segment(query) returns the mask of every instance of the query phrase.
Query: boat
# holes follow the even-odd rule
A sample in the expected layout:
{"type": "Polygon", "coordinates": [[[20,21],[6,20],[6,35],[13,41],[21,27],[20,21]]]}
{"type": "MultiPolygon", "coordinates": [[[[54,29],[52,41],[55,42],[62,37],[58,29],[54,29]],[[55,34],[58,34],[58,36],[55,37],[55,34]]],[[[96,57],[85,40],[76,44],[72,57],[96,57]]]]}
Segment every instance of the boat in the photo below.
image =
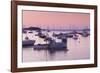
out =
{"type": "Polygon", "coordinates": [[[90,34],[86,31],[82,31],[84,32],[80,34],[84,37],[88,37],[90,34]]]}
{"type": "Polygon", "coordinates": [[[35,50],[36,49],[40,50],[43,49],[47,49],[47,50],[51,49],[55,49],[60,50],[64,48],[66,49],[67,48],[66,44],[58,42],[59,43],[51,44],[38,44],[33,46],[35,50]]]}
{"type": "Polygon", "coordinates": [[[30,40],[27,35],[25,38],[26,39],[22,41],[22,46],[25,47],[34,46],[35,40],[30,40]]]}
{"type": "Polygon", "coordinates": [[[78,39],[78,35],[74,34],[73,37],[74,40],[77,40],[78,39]]]}
{"type": "Polygon", "coordinates": [[[58,39],[67,38],[72,38],[73,36],[73,34],[67,33],[61,33],[57,34],[53,33],[53,37],[57,37],[58,39]]]}
{"type": "Polygon", "coordinates": [[[51,38],[47,38],[44,40],[49,42],[46,44],[38,44],[33,46],[34,49],[37,50],[52,50],[50,49],[55,50],[61,50],[66,49],[67,51],[67,39],[62,39],[62,42],[57,42],[51,38]]]}
{"type": "Polygon", "coordinates": [[[50,50],[48,51],[53,50],[55,51],[60,50],[58,51],[63,50],[68,50],[67,47],[67,38],[65,37],[72,37],[73,35],[64,34],[62,33],[58,34],[54,34],[51,36],[56,37],[58,37],[56,38],[61,40],[61,42],[56,42],[53,38],[49,36],[48,32],[50,32],[47,30],[46,29],[47,33],[45,34],[44,35],[41,31],[37,33],[39,34],[35,35],[38,36],[43,39],[45,39],[43,40],[47,43],[45,44],[35,44],[33,47],[34,50],[50,50]]]}
{"type": "Polygon", "coordinates": [[[34,36],[37,36],[41,38],[46,38],[46,34],[45,36],[41,31],[39,32],[37,32],[39,33],[34,36]]]}
{"type": "Polygon", "coordinates": [[[22,41],[22,46],[25,47],[34,46],[35,40],[26,40],[22,41]]]}

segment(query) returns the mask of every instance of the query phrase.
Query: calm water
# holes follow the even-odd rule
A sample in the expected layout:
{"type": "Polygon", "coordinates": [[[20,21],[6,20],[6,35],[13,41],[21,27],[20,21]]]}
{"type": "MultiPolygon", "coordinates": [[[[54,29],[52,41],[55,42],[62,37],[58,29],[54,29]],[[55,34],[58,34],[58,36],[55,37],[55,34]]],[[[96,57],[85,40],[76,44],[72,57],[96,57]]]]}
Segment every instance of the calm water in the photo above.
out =
{"type": "MultiPolygon", "coordinates": [[[[40,61],[48,61],[63,60],[74,60],[85,59],[89,59],[90,57],[90,36],[86,37],[82,37],[81,35],[77,35],[79,36],[78,40],[74,40],[73,38],[68,38],[67,41],[68,39],[66,46],[67,44],[67,47],[68,51],[64,50],[59,51],[55,50],[34,50],[34,48],[32,47],[27,48],[23,48],[23,62],[27,62],[40,61]]],[[[29,39],[34,40],[36,40],[36,43],[35,44],[41,43],[39,44],[44,44],[47,42],[43,42],[45,41],[37,36],[34,35],[38,33],[34,31],[32,32],[34,33],[28,33],[28,32],[25,34],[23,34],[23,39],[24,41],[26,36],[30,37],[29,38],[29,39]]],[[[61,33],[58,31],[53,31],[48,33],[50,37],[52,37],[52,39],[55,39],[57,43],[58,42],[61,42],[60,38],[58,41],[58,39],[53,37],[52,36],[53,33],[53,32],[57,33],[61,33]]],[[[46,32],[42,32],[45,34],[46,34],[46,32]]],[[[65,33],[67,32],[62,32],[65,33]]]]}

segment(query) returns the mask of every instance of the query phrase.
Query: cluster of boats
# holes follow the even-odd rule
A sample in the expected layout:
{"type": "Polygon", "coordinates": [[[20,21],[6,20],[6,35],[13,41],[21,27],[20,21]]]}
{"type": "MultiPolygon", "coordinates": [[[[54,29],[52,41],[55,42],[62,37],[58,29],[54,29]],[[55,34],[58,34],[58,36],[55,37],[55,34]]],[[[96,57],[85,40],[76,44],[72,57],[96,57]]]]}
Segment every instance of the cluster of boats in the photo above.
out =
{"type": "MultiPolygon", "coordinates": [[[[30,40],[29,37],[27,37],[26,35],[25,40],[22,41],[22,45],[23,47],[34,46],[32,47],[36,50],[43,50],[43,49],[47,50],[51,49],[50,50],[54,49],[52,50],[68,50],[67,47],[67,39],[69,38],[73,38],[75,40],[79,39],[78,38],[78,34],[84,37],[88,37],[90,34],[86,31],[80,32],[74,31],[67,33],[60,33],[56,34],[58,33],[53,33],[52,36],[57,38],[58,39],[62,40],[60,41],[62,42],[57,42],[53,39],[51,39],[53,38],[48,35],[48,33],[51,31],[47,31],[47,34],[44,34],[43,35],[42,31],[38,31],[38,33],[34,36],[38,36],[38,37],[43,39],[46,43],[47,44],[35,44],[36,40],[30,40]]],[[[31,31],[30,33],[32,33],[31,31]]]]}

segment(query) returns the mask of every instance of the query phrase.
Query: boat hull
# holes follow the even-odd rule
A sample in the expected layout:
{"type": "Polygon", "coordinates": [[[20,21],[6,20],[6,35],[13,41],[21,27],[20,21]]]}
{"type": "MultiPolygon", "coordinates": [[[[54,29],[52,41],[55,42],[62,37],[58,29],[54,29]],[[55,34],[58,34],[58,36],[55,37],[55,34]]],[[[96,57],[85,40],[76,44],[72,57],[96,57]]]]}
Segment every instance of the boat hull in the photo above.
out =
{"type": "Polygon", "coordinates": [[[50,50],[53,49],[58,50],[67,49],[67,46],[65,44],[59,43],[55,43],[57,44],[40,44],[34,45],[34,49],[37,50],[44,50],[42,49],[46,50],[50,50]]]}
{"type": "Polygon", "coordinates": [[[23,47],[34,46],[35,41],[33,40],[24,40],[26,41],[22,41],[22,45],[23,47]]]}

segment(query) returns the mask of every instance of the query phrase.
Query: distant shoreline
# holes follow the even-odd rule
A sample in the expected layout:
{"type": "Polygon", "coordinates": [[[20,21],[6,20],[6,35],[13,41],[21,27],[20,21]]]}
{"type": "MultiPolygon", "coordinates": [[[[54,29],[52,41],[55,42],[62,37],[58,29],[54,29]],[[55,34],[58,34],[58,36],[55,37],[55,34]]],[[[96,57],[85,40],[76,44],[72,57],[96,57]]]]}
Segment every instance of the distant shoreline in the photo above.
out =
{"type": "Polygon", "coordinates": [[[34,30],[39,31],[85,31],[83,30],[87,31],[91,31],[90,30],[89,28],[77,29],[42,29],[38,27],[31,27],[27,28],[22,28],[23,30],[27,30],[36,31],[34,30]]]}

